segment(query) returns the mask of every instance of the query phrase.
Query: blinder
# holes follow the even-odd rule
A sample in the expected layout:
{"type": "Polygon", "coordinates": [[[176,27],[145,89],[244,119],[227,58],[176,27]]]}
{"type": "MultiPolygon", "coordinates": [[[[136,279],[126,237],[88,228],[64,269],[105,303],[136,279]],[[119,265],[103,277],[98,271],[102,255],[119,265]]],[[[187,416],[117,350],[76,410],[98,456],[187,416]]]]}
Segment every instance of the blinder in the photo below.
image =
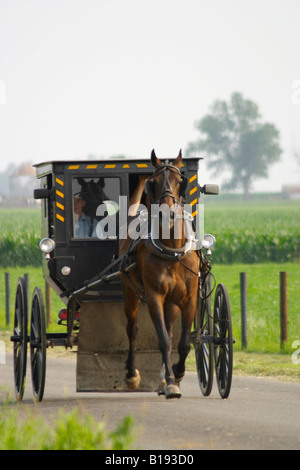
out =
{"type": "Polygon", "coordinates": [[[147,179],[145,182],[145,193],[152,199],[150,200],[154,200],[155,195],[154,190],[154,182],[147,179]]]}
{"type": "Polygon", "coordinates": [[[184,196],[185,193],[187,189],[188,183],[188,178],[183,175],[181,175],[182,177],[182,182],[181,182],[179,195],[180,197],[184,196]]]}

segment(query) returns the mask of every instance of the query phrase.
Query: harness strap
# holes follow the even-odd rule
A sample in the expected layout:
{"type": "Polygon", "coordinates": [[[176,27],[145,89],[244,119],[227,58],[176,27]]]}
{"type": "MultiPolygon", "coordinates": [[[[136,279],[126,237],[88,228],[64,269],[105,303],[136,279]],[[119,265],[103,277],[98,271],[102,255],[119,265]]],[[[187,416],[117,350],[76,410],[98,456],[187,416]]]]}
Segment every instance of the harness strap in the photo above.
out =
{"type": "Polygon", "coordinates": [[[145,241],[145,245],[148,251],[153,254],[163,259],[170,261],[176,261],[180,258],[183,257],[191,250],[192,240],[186,240],[185,244],[179,249],[170,248],[164,245],[159,239],[155,240],[151,236],[145,241]]]}

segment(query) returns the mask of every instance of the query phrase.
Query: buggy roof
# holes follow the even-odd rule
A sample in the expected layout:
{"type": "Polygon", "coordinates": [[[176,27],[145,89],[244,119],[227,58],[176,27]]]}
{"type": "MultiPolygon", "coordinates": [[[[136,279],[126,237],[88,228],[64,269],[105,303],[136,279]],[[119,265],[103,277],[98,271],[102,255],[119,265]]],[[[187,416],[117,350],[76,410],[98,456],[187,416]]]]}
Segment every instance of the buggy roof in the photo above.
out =
{"type": "MultiPolygon", "coordinates": [[[[57,160],[41,162],[33,165],[37,170],[37,178],[47,173],[55,172],[55,169],[62,168],[69,170],[99,170],[104,169],[119,170],[133,169],[138,172],[143,171],[153,171],[153,168],[149,158],[134,159],[116,158],[110,159],[86,160],[75,159],[71,160],[57,160]]],[[[192,163],[196,166],[198,166],[198,161],[204,159],[200,157],[188,157],[182,159],[182,167],[189,167],[192,163]]],[[[167,158],[160,158],[161,161],[165,161],[167,158]]],[[[169,160],[174,160],[174,158],[169,160]]]]}

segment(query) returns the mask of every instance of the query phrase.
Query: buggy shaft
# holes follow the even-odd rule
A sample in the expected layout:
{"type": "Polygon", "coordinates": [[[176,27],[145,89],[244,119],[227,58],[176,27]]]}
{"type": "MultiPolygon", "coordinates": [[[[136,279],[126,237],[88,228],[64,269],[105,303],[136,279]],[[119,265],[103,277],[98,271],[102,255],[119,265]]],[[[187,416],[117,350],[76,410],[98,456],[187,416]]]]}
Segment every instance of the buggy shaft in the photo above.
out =
{"type": "Polygon", "coordinates": [[[133,269],[136,265],[136,263],[134,262],[123,270],[116,271],[115,273],[107,274],[109,275],[104,275],[99,279],[73,292],[72,297],[85,293],[90,289],[95,287],[105,282],[108,282],[118,277],[123,273],[125,272],[126,273],[133,269]]]}

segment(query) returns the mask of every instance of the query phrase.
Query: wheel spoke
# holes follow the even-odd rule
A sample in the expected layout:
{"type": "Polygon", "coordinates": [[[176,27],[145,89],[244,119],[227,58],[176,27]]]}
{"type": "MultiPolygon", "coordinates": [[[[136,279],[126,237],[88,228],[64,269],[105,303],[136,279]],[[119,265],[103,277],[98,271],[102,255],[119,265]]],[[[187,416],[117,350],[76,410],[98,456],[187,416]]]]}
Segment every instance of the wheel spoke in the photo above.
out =
{"type": "Polygon", "coordinates": [[[228,297],[225,287],[221,284],[219,284],[216,292],[214,312],[214,325],[215,347],[215,359],[216,375],[219,391],[222,398],[227,398],[229,394],[231,386],[232,370],[232,356],[233,352],[232,343],[232,333],[230,307],[228,297]]]}
{"type": "Polygon", "coordinates": [[[36,401],[41,401],[43,397],[45,380],[46,358],[46,339],[45,318],[43,298],[41,289],[36,287],[33,294],[31,314],[30,344],[31,348],[31,364],[32,384],[34,396],[36,401]]]}
{"type": "Polygon", "coordinates": [[[201,336],[212,336],[211,299],[209,295],[206,299],[207,294],[210,290],[207,283],[203,286],[202,293],[202,297],[198,296],[198,307],[196,312],[194,325],[199,332],[200,342],[195,347],[195,351],[197,368],[199,385],[202,393],[205,396],[209,396],[211,392],[213,380],[213,343],[207,343],[201,340],[201,336]]]}
{"type": "Polygon", "coordinates": [[[15,300],[14,323],[14,328],[13,330],[15,339],[14,340],[13,354],[14,360],[14,377],[16,398],[18,401],[22,400],[24,389],[26,372],[27,354],[27,320],[28,316],[27,307],[26,283],[24,278],[20,277],[18,280],[15,300]]]}

